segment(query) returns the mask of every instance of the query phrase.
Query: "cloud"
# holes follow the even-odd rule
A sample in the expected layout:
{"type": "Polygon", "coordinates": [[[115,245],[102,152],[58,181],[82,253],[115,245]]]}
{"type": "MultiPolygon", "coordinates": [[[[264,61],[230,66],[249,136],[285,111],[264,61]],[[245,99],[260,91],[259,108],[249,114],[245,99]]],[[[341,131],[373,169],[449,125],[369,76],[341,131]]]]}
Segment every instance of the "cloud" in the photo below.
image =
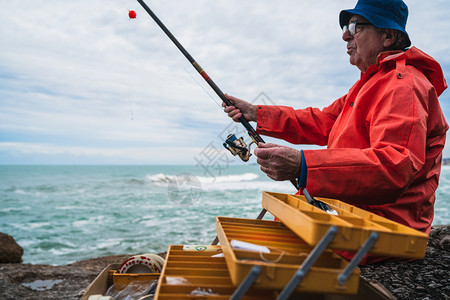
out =
{"type": "MultiPolygon", "coordinates": [[[[96,162],[102,156],[102,162],[166,163],[179,162],[195,164],[194,155],[211,142],[220,146],[222,142],[217,135],[231,123],[217,105],[190,76],[188,72],[219,102],[218,98],[137,2],[129,0],[109,1],[74,1],[39,0],[22,2],[6,1],[0,10],[2,49],[0,53],[0,163],[45,161],[54,154],[63,163],[65,158],[72,163],[96,162]],[[128,9],[135,9],[139,16],[134,20],[128,20],[128,9]]],[[[349,65],[337,18],[341,9],[354,7],[355,1],[289,1],[277,2],[265,0],[257,2],[196,0],[188,2],[170,1],[148,3],[155,12],[223,91],[251,101],[263,90],[275,103],[299,108],[309,106],[323,107],[344,94],[359,76],[359,70],[349,65]]],[[[446,74],[450,73],[448,32],[450,24],[446,17],[450,12],[448,1],[436,0],[433,4],[409,0],[410,16],[408,28],[413,43],[437,59],[442,65],[446,74]]],[[[444,113],[449,116],[449,97],[446,91],[441,98],[444,113]]]]}

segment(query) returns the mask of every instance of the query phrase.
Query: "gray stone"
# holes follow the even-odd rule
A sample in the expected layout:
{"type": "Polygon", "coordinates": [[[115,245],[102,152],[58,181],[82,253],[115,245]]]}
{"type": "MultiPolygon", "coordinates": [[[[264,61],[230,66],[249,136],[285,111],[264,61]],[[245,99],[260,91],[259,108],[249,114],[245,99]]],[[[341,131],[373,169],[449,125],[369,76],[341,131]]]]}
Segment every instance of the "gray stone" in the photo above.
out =
{"type": "Polygon", "coordinates": [[[450,269],[450,246],[448,248],[450,228],[449,224],[442,226],[434,226],[431,231],[425,258],[422,260],[390,262],[381,264],[377,264],[361,267],[361,274],[364,278],[377,280],[389,290],[395,296],[400,300],[419,299],[447,299],[450,294],[450,288],[448,272],[450,269]]]}
{"type": "Polygon", "coordinates": [[[450,250],[450,235],[447,235],[440,241],[440,245],[443,250],[448,250],[446,251],[450,250]]]}

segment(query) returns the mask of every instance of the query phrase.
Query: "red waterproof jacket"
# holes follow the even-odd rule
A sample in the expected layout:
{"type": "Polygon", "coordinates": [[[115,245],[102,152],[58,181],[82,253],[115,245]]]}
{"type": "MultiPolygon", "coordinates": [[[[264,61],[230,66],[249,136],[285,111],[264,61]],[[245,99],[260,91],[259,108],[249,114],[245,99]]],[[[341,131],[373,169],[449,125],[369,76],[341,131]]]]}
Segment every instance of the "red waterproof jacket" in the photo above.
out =
{"type": "Polygon", "coordinates": [[[438,185],[442,156],[448,125],[444,117],[437,98],[447,87],[440,65],[432,58],[417,48],[413,47],[405,52],[384,52],[379,55],[377,64],[370,67],[353,86],[346,95],[338,99],[329,106],[321,110],[314,108],[295,110],[289,107],[275,106],[257,106],[257,131],[261,134],[283,139],[294,144],[308,144],[327,145],[327,149],[311,150],[303,150],[307,166],[307,189],[312,196],[335,198],[424,232],[429,233],[434,213],[435,191],[438,185]]]}

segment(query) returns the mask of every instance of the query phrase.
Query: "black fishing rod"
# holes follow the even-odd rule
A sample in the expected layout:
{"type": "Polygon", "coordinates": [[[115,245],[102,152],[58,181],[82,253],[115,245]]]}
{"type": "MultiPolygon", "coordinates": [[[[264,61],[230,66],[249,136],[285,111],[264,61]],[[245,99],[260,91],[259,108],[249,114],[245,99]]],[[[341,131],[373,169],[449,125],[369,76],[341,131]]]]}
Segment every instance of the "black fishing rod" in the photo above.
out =
{"type": "MultiPolygon", "coordinates": [[[[152,18],[166,34],[199,73],[216,93],[224,103],[228,106],[234,105],[226,98],[224,94],[221,90],[202,68],[187,51],[159,19],[147,5],[141,0],[137,0],[152,18]]],[[[264,141],[243,115],[239,120],[247,130],[249,135],[256,144],[260,143],[260,142],[264,143],[264,141]]]]}
{"type": "MultiPolygon", "coordinates": [[[[147,5],[143,0],[137,0],[140,4],[170,39],[182,53],[198,72],[216,93],[223,102],[228,106],[233,106],[233,103],[229,101],[221,90],[202,68],[174,36],[147,5]]],[[[247,161],[249,156],[245,148],[245,144],[242,138],[238,139],[231,134],[223,145],[235,155],[238,153],[242,160],[247,161]]],[[[238,120],[247,130],[249,135],[255,144],[264,143],[264,141],[243,115],[238,120]]],[[[307,192],[306,188],[303,188],[304,194],[309,203],[325,211],[331,211],[330,207],[325,203],[315,199],[307,192]]],[[[296,189],[299,188],[295,179],[290,180],[296,189]]],[[[265,210],[260,214],[261,219],[264,216],[265,210]]]]}

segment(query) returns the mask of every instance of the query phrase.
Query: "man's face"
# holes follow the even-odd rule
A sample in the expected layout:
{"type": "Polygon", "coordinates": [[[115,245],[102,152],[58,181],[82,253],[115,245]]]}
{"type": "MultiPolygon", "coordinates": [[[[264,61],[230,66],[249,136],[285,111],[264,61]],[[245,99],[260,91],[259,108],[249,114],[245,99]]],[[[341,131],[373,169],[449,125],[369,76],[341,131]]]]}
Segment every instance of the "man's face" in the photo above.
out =
{"type": "MultiPolygon", "coordinates": [[[[373,25],[356,25],[356,33],[352,36],[347,29],[342,36],[343,40],[347,42],[347,52],[350,56],[350,63],[358,67],[363,73],[367,70],[369,66],[376,63],[376,59],[378,55],[384,48],[383,44],[384,40],[383,34],[377,31],[373,25]]],[[[364,18],[357,15],[353,15],[349,22],[367,23],[368,21],[364,18]]]]}

